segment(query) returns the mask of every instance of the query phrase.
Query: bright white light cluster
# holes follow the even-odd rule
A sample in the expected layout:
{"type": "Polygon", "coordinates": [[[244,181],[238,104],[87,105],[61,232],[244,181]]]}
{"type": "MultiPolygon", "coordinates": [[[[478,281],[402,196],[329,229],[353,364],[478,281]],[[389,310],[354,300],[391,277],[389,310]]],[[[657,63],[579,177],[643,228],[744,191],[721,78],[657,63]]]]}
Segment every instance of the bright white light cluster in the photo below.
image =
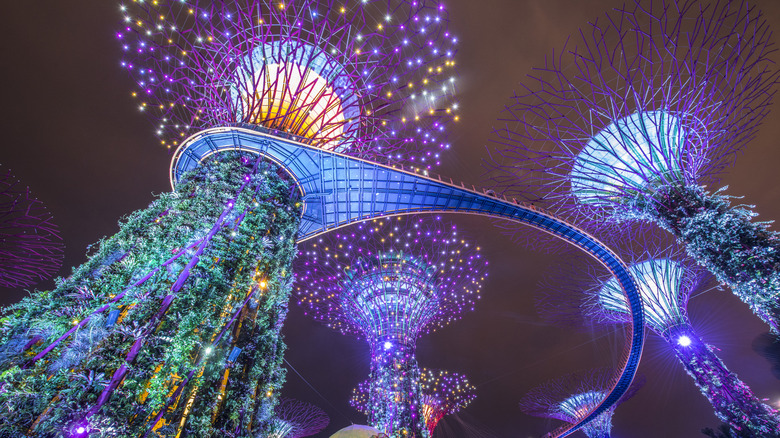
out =
{"type": "Polygon", "coordinates": [[[583,203],[598,204],[607,203],[616,196],[622,196],[629,192],[638,192],[647,190],[648,186],[659,181],[668,181],[679,180],[684,150],[689,140],[689,135],[678,115],[663,111],[639,112],[615,121],[592,137],[576,158],[570,176],[572,193],[583,203]]]}
{"type": "MultiPolygon", "coordinates": [[[[669,259],[652,259],[629,266],[629,270],[636,280],[639,291],[643,301],[644,311],[647,325],[659,333],[673,326],[688,323],[685,308],[685,295],[688,291],[686,283],[686,269],[683,264],[669,259]]],[[[622,314],[630,314],[627,302],[617,279],[613,277],[600,288],[597,296],[599,304],[607,311],[622,314]]]]}

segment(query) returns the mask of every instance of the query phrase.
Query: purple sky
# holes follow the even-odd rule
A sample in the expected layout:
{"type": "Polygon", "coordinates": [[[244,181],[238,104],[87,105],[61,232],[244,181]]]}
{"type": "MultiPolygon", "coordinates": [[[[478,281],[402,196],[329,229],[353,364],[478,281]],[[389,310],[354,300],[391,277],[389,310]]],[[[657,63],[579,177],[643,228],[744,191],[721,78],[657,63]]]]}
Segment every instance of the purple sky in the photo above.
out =
{"type": "MultiPolygon", "coordinates": [[[[130,96],[131,81],[119,67],[120,50],[112,34],[120,20],[117,1],[83,0],[75,7],[73,2],[12,2],[4,6],[4,23],[0,30],[3,92],[2,123],[3,143],[0,160],[52,210],[67,246],[63,275],[85,260],[85,246],[117,231],[117,219],[150,203],[153,193],[168,191],[169,156],[154,137],[151,123],[137,111],[130,96]]],[[[508,244],[487,218],[449,216],[461,230],[479,241],[492,269],[477,311],[436,333],[422,338],[417,347],[419,365],[465,373],[477,388],[477,400],[459,415],[443,419],[438,437],[536,437],[551,429],[551,422],[522,414],[516,404],[527,390],[547,380],[574,371],[600,366],[617,366],[623,347],[622,334],[573,332],[543,323],[532,307],[540,272],[559,258],[508,244]]],[[[486,141],[504,103],[518,83],[554,49],[560,48],[568,35],[621,1],[518,0],[448,1],[452,31],[460,37],[459,54],[461,120],[452,133],[453,149],[438,172],[470,184],[481,184],[486,141]]],[[[331,425],[320,437],[365,418],[347,405],[351,388],[367,377],[369,354],[366,342],[343,336],[307,318],[294,304],[285,327],[289,361],[317,392],[290,371],[282,395],[312,402],[329,412],[331,425]]],[[[700,428],[719,424],[708,404],[659,338],[649,335],[640,371],[647,375],[648,385],[616,411],[613,437],[698,437],[700,428]]],[[[770,370],[770,363],[751,348],[754,340],[769,329],[729,292],[711,291],[690,301],[691,319],[705,341],[715,346],[724,362],[761,396],[780,406],[780,383],[770,370]]],[[[729,194],[745,196],[744,203],[756,204],[761,220],[780,219],[780,186],[778,180],[780,110],[775,109],[762,126],[759,137],[748,145],[724,179],[729,194]]],[[[780,2],[755,1],[765,14],[780,39],[780,2]]],[[[20,299],[24,291],[3,291],[5,303],[20,299]]]]}

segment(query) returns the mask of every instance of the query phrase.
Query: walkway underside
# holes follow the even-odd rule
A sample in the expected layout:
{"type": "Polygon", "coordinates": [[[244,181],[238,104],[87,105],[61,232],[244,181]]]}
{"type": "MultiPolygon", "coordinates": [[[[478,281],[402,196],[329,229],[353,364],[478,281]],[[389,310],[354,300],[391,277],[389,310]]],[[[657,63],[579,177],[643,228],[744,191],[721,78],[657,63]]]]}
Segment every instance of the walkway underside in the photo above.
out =
{"type": "Polygon", "coordinates": [[[524,224],[554,235],[578,247],[600,261],[618,279],[628,299],[632,312],[633,324],[624,368],[613,389],[599,406],[578,424],[557,430],[553,436],[567,436],[611,406],[624,394],[634,377],[642,352],[644,324],[641,299],[634,281],[621,259],[601,242],[583,231],[533,206],[509,201],[454,182],[450,179],[433,178],[416,172],[382,165],[324,150],[250,129],[234,127],[221,127],[202,131],[189,139],[177,150],[171,164],[171,179],[173,186],[183,173],[195,167],[206,157],[222,151],[244,151],[262,155],[286,169],[297,182],[303,196],[304,210],[298,237],[299,243],[338,227],[374,218],[415,213],[470,213],[505,219],[524,224]]]}

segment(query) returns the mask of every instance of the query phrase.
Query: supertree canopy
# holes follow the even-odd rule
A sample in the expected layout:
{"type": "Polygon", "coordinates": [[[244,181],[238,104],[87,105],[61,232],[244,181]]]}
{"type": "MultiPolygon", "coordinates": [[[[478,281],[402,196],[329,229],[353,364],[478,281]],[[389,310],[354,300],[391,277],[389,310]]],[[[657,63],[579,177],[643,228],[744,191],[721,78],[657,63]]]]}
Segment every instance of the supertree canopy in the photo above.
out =
{"type": "Polygon", "coordinates": [[[57,225],[53,223],[51,214],[47,211],[43,204],[31,195],[29,188],[21,186],[9,171],[0,174],[0,287],[15,288],[27,287],[52,276],[60,267],[63,255],[63,248],[57,225]]]}
{"type": "Polygon", "coordinates": [[[460,237],[453,226],[445,226],[438,218],[433,222],[401,217],[387,220],[375,220],[332,233],[328,239],[322,238],[305,246],[295,289],[304,308],[317,319],[346,334],[354,334],[368,340],[371,355],[368,420],[369,424],[388,434],[427,436],[421,409],[418,382],[421,375],[415,357],[416,341],[422,333],[444,326],[467,310],[473,310],[486,274],[486,262],[479,253],[479,248],[460,237]]]}
{"type": "MultiPolygon", "coordinates": [[[[420,400],[425,426],[431,436],[440,420],[445,416],[456,413],[467,406],[476,398],[475,387],[471,385],[465,375],[450,372],[443,370],[433,370],[422,368],[418,383],[420,394],[420,400]]],[[[369,397],[371,384],[370,380],[366,380],[353,389],[353,395],[349,403],[356,409],[368,416],[371,409],[369,397]]]]}
{"type": "MultiPolygon", "coordinates": [[[[525,413],[535,416],[556,419],[569,423],[576,423],[602,401],[609,388],[613,373],[609,370],[603,369],[595,369],[585,372],[569,374],[550,381],[531,390],[523,398],[520,403],[520,407],[525,413]]],[[[617,406],[632,397],[644,384],[644,378],[640,377],[634,380],[629,389],[619,401],[609,409],[581,428],[582,432],[590,438],[609,438],[612,427],[612,417],[617,406]]]]}
{"type": "Polygon", "coordinates": [[[329,418],[321,409],[311,404],[292,399],[281,399],[275,410],[276,416],[273,429],[268,438],[299,438],[314,435],[323,430],[329,423],[329,418]]]}
{"type": "Polygon", "coordinates": [[[745,207],[732,207],[727,196],[707,188],[732,161],[737,153],[753,136],[769,109],[778,75],[772,71],[770,32],[761,13],[743,2],[721,2],[706,4],[692,0],[678,2],[666,0],[644,6],[637,1],[606,15],[578,34],[568,48],[556,55],[523,92],[515,96],[505,112],[506,128],[497,131],[494,139],[502,159],[494,161],[494,183],[507,194],[528,198],[528,194],[581,222],[602,227],[607,221],[638,220],[654,222],[675,235],[693,259],[711,271],[776,331],[780,328],[780,238],[764,224],[750,221],[756,215],[745,207]]]}
{"type": "MultiPolygon", "coordinates": [[[[102,240],[88,261],[49,291],[42,291],[5,310],[0,333],[0,405],[8,415],[0,417],[1,436],[268,436],[278,423],[272,416],[284,378],[282,329],[292,284],[292,261],[303,208],[300,188],[286,170],[252,153],[232,149],[200,156],[195,167],[177,176],[175,192],[159,196],[147,209],[137,211],[121,224],[118,233],[102,240]]],[[[439,3],[397,0],[361,2],[152,1],[130,1],[120,7],[125,21],[117,36],[126,50],[124,64],[136,80],[140,108],[155,113],[162,142],[171,147],[199,129],[236,125],[264,131],[263,137],[286,137],[345,153],[416,160],[433,165],[443,144],[444,121],[456,119],[451,103],[454,38],[448,32],[446,11],[439,3]],[[406,154],[414,148],[428,152],[406,154]]]]}
{"type": "Polygon", "coordinates": [[[138,99],[140,109],[153,115],[162,144],[171,149],[202,128],[237,124],[249,126],[337,152],[373,159],[413,161],[424,168],[439,163],[439,152],[447,148],[445,125],[458,120],[457,103],[453,99],[456,38],[447,29],[448,17],[443,5],[436,1],[386,0],[225,1],[200,0],[185,2],[172,0],[134,3],[131,7],[122,7],[127,26],[116,34],[128,56],[121,64],[129,70],[138,85],[132,94],[138,99]]]}
{"type": "MultiPolygon", "coordinates": [[[[629,263],[629,270],[634,277],[643,300],[647,326],[666,341],[702,393],[711,403],[717,416],[736,430],[744,431],[753,436],[776,436],[780,431],[780,418],[774,410],[759,400],[748,387],[732,372],[728,370],[709,345],[698,336],[687,315],[687,304],[691,295],[701,291],[706,284],[704,274],[696,264],[680,255],[678,250],[649,237],[629,245],[622,255],[629,263]]],[[[628,321],[629,310],[614,277],[605,279],[593,266],[585,268],[573,266],[552,279],[546,287],[553,288],[544,299],[543,310],[561,320],[584,317],[592,322],[609,323],[622,323],[628,321]]]]}

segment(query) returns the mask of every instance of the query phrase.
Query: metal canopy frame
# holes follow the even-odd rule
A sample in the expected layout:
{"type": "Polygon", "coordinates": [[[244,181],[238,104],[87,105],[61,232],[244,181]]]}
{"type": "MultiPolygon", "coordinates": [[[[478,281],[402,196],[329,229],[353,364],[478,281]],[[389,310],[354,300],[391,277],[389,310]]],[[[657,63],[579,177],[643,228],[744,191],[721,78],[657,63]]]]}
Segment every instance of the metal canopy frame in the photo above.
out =
{"type": "Polygon", "coordinates": [[[296,182],[303,196],[303,215],[298,236],[298,243],[334,229],[358,222],[376,218],[419,213],[466,213],[505,219],[530,226],[565,240],[594,257],[616,277],[628,300],[632,316],[632,329],[624,368],[614,387],[598,407],[576,424],[556,430],[553,436],[567,436],[615,404],[628,389],[633,379],[640,360],[644,339],[644,323],[643,304],[634,279],[621,259],[611,250],[593,236],[555,216],[532,205],[497,197],[489,192],[466,188],[463,183],[445,182],[441,177],[433,178],[414,169],[410,171],[401,168],[383,165],[325,150],[250,129],[239,127],[219,127],[202,131],[186,140],[176,151],[171,163],[171,181],[173,188],[182,174],[198,166],[204,158],[225,151],[247,152],[263,156],[285,169],[296,182]]]}

